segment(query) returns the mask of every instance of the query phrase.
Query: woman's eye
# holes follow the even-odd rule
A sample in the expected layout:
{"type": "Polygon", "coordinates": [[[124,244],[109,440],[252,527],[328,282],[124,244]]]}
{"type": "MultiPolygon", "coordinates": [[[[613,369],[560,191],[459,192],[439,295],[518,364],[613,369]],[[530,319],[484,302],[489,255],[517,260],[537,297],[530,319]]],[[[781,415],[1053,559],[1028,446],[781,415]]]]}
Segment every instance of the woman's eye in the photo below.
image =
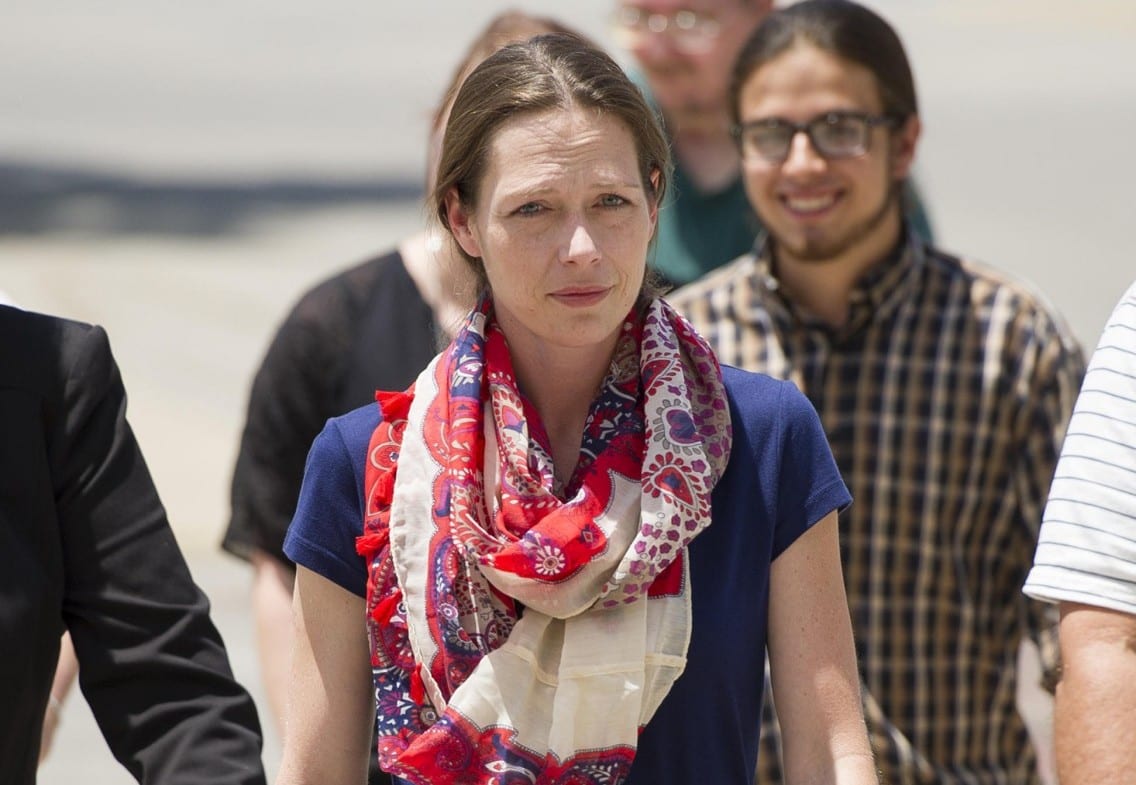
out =
{"type": "Polygon", "coordinates": [[[533,216],[539,214],[543,208],[539,204],[530,202],[523,205],[516,209],[515,214],[522,216],[533,216]]]}
{"type": "Polygon", "coordinates": [[[617,207],[622,206],[628,203],[627,200],[620,196],[615,194],[604,194],[600,200],[600,205],[604,207],[617,207]]]}

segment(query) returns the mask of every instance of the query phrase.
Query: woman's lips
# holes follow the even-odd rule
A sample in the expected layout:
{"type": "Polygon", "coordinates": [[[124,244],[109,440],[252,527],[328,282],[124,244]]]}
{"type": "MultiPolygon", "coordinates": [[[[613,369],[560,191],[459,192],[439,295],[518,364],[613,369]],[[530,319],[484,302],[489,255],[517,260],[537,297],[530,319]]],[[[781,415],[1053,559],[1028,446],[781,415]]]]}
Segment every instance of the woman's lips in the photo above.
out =
{"type": "Polygon", "coordinates": [[[603,300],[610,291],[610,287],[571,287],[555,291],[551,296],[559,302],[570,307],[584,307],[596,304],[603,300]]]}

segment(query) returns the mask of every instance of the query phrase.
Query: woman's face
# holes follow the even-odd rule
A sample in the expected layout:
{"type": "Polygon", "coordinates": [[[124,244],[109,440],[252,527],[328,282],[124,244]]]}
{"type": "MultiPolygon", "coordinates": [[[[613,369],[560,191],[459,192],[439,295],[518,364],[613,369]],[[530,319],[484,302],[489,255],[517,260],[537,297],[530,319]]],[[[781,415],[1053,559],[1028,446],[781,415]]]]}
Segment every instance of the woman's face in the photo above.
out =
{"type": "Polygon", "coordinates": [[[495,312],[514,352],[532,352],[531,357],[567,349],[590,348],[611,353],[623,319],[636,301],[644,278],[647,249],[658,216],[654,199],[645,191],[639,171],[637,149],[629,129],[617,118],[591,110],[575,108],[525,114],[511,120],[496,130],[474,208],[463,209],[454,192],[446,202],[453,234],[467,253],[482,260],[494,301],[495,312]]]}

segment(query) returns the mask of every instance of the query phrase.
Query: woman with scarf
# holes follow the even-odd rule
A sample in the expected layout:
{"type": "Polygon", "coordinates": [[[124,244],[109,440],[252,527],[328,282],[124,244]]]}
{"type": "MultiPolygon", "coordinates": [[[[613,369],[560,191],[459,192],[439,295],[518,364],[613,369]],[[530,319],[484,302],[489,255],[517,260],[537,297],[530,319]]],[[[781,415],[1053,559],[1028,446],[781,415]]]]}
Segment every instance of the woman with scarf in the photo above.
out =
{"type": "Polygon", "coordinates": [[[444,137],[433,204],[481,283],[482,296],[456,337],[406,391],[377,393],[377,404],[331,420],[313,445],[285,551],[298,565],[294,612],[296,636],[281,783],[361,783],[374,728],[381,767],[416,785],[543,783],[751,783],[755,765],[766,646],[785,735],[787,782],[862,785],[876,781],[859,702],[855,660],[837,547],[837,512],[850,502],[813,409],[793,385],[719,365],[703,340],[653,292],[645,268],[669,169],[666,139],[638,91],[609,57],[571,35],[547,35],[501,49],[472,72],[457,95],[444,137]]]}

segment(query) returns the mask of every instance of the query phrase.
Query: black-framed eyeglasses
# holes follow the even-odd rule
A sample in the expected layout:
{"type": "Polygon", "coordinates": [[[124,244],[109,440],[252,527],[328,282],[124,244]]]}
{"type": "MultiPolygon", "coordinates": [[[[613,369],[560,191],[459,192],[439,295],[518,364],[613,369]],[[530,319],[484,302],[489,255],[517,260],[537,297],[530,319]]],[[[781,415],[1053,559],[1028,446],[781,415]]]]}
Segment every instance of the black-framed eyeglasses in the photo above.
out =
{"type": "Polygon", "coordinates": [[[784,118],[774,117],[752,121],[733,127],[732,131],[738,143],[743,158],[752,160],[761,159],[771,163],[781,163],[787,159],[794,139],[798,133],[805,133],[816,152],[827,159],[853,158],[867,153],[870,147],[871,131],[876,126],[894,128],[900,123],[899,118],[891,115],[880,115],[848,111],[833,111],[821,114],[804,123],[795,123],[784,118]]]}

